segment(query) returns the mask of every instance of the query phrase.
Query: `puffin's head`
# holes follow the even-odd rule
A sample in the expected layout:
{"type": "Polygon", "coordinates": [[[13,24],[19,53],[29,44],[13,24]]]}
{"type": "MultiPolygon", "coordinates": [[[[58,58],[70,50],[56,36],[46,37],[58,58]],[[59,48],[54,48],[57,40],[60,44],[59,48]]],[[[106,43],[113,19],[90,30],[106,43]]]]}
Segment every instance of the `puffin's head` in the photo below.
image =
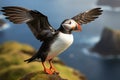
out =
{"type": "Polygon", "coordinates": [[[81,31],[82,30],[81,25],[76,22],[72,19],[65,19],[67,20],[63,21],[62,26],[65,30],[70,31],[81,31]]]}

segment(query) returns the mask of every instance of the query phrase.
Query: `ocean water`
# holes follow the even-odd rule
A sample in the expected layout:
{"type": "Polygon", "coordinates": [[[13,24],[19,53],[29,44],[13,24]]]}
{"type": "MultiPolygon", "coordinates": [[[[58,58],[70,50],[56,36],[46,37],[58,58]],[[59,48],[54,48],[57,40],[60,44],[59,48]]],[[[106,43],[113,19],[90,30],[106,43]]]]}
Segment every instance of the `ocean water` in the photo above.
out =
{"type": "MultiPolygon", "coordinates": [[[[72,46],[62,54],[59,56],[67,65],[77,69],[83,73],[87,78],[89,80],[120,80],[120,60],[118,59],[106,59],[94,56],[92,56],[88,55],[89,51],[88,49],[92,47],[96,43],[100,40],[100,36],[102,31],[104,28],[105,27],[109,27],[115,29],[120,29],[120,12],[118,11],[111,10],[104,7],[101,8],[105,10],[104,11],[103,14],[97,19],[95,21],[85,25],[82,25],[83,31],[78,33],[74,32],[73,31],[74,37],[74,42],[72,46]]],[[[96,0],[52,0],[53,1],[47,0],[4,0],[0,0],[0,8],[6,6],[18,6],[25,7],[29,9],[35,9],[43,13],[48,16],[49,20],[49,21],[51,24],[55,29],[59,28],[60,25],[63,20],[66,19],[70,18],[81,12],[88,10],[92,8],[97,7],[96,4],[96,0]]],[[[22,43],[26,43],[31,45],[37,49],[38,49],[41,44],[40,41],[36,40],[32,33],[28,28],[26,24],[18,24],[20,25],[14,24],[12,23],[7,20],[6,21],[10,26],[11,27],[3,31],[0,31],[0,44],[7,41],[17,41],[22,43]]],[[[2,14],[1,11],[0,14],[2,14]]]]}

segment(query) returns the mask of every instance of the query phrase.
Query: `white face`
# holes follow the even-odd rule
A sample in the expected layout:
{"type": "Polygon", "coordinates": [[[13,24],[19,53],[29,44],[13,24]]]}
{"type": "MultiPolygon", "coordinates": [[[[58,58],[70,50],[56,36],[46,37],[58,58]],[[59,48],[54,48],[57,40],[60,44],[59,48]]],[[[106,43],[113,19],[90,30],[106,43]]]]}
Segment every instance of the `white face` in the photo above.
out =
{"type": "Polygon", "coordinates": [[[62,25],[66,30],[70,30],[75,28],[77,25],[77,24],[74,20],[70,19],[68,20],[66,20],[62,25]]]}

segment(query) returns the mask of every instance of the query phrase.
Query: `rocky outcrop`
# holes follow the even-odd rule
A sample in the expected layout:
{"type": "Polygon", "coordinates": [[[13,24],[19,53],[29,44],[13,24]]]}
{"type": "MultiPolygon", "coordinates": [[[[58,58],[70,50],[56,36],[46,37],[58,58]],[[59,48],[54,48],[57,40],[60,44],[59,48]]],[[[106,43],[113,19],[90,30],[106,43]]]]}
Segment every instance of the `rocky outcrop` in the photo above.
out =
{"type": "Polygon", "coordinates": [[[0,20],[0,27],[2,27],[5,23],[5,21],[1,19],[0,20]]]}
{"type": "MultiPolygon", "coordinates": [[[[59,75],[55,74],[51,75],[46,74],[43,72],[43,68],[41,64],[39,63],[41,62],[36,62],[30,63],[28,64],[23,61],[28,58],[33,54],[36,52],[34,48],[29,45],[25,44],[23,44],[15,42],[7,42],[5,43],[0,45],[0,80],[86,80],[83,74],[80,73],[74,69],[67,66],[61,61],[59,60],[61,59],[55,58],[54,60],[54,64],[57,70],[61,72],[60,73],[59,75]]],[[[46,65],[48,65],[47,63],[46,65]]]]}
{"type": "MultiPolygon", "coordinates": [[[[60,75],[56,74],[51,75],[47,74],[43,73],[45,72],[40,71],[38,72],[33,72],[26,75],[22,78],[19,80],[74,80],[74,78],[69,79],[71,78],[68,79],[67,77],[66,79],[61,77],[60,75]]],[[[76,72],[74,73],[72,73],[80,78],[76,80],[86,80],[85,77],[78,75],[80,73],[76,72]]],[[[68,74],[63,74],[66,75],[68,74]]]]}
{"type": "Polygon", "coordinates": [[[93,52],[97,52],[101,55],[105,56],[110,55],[120,55],[120,30],[114,30],[109,28],[105,28],[102,33],[100,41],[90,50],[93,52]]]}
{"type": "Polygon", "coordinates": [[[120,7],[120,0],[98,0],[97,4],[100,5],[109,6],[115,8],[116,7],[120,7]]]}

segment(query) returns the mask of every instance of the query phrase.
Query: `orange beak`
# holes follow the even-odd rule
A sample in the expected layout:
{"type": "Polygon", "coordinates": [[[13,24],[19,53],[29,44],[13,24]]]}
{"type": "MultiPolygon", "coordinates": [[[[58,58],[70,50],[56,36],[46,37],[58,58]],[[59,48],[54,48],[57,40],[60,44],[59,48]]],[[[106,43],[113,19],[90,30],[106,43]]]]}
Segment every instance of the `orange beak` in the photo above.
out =
{"type": "Polygon", "coordinates": [[[82,31],[82,28],[80,24],[78,24],[74,29],[74,31],[82,31]]]}

